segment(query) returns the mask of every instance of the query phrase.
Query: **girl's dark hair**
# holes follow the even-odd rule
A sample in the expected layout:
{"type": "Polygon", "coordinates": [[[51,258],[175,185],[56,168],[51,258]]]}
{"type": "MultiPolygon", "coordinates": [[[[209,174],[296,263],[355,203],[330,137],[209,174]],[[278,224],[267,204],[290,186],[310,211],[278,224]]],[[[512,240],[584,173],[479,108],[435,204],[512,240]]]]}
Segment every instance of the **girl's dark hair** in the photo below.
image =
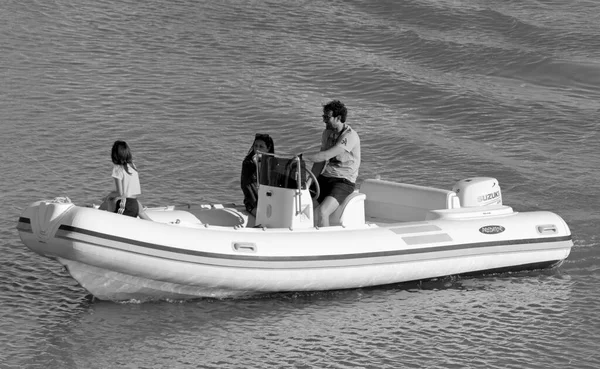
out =
{"type": "Polygon", "coordinates": [[[132,154],[128,144],[124,141],[117,140],[114,143],[112,148],[111,155],[112,162],[116,165],[120,165],[124,167],[125,171],[129,174],[131,174],[128,169],[128,165],[131,165],[136,171],[137,169],[133,163],[132,158],[132,154]]]}

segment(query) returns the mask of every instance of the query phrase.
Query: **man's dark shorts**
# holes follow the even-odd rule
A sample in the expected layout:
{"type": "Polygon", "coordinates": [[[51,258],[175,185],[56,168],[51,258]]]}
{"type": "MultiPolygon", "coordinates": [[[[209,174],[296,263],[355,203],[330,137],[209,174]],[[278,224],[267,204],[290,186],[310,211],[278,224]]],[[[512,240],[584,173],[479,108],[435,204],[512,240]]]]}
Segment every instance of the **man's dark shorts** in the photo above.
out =
{"type": "MultiPolygon", "coordinates": [[[[124,212],[121,214],[133,217],[137,217],[138,216],[139,208],[137,199],[133,198],[127,198],[126,200],[124,212]]],[[[119,211],[121,200],[117,200],[115,212],[116,213],[119,211]]]]}
{"type": "Polygon", "coordinates": [[[317,178],[320,188],[320,194],[317,200],[320,203],[328,196],[334,197],[340,205],[355,189],[355,184],[345,179],[341,178],[328,177],[321,175],[317,178]]]}

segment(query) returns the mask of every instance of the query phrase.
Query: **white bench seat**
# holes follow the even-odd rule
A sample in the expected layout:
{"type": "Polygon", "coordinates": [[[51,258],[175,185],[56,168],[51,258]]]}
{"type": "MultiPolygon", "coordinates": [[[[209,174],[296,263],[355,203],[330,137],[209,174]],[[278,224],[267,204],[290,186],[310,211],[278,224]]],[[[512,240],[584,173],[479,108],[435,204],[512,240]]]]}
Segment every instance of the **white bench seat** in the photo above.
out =
{"type": "Polygon", "coordinates": [[[368,179],[363,182],[360,188],[360,192],[366,194],[365,207],[365,214],[366,218],[375,222],[388,223],[426,220],[428,213],[432,210],[451,209],[460,208],[460,202],[456,193],[452,191],[416,185],[392,182],[388,181],[372,179],[368,179]]]}

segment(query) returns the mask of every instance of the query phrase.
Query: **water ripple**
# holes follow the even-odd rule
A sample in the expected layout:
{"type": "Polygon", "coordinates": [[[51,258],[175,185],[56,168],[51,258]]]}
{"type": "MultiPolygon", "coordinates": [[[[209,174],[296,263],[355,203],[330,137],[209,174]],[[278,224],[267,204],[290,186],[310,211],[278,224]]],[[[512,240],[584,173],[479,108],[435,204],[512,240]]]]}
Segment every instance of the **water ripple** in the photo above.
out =
{"type": "Polygon", "coordinates": [[[600,92],[597,4],[583,1],[561,4],[554,2],[379,1],[373,2],[249,1],[58,1],[49,4],[41,1],[8,2],[0,16],[3,80],[0,90],[3,190],[0,196],[6,208],[0,217],[1,281],[0,361],[7,367],[193,367],[454,368],[594,368],[600,366],[596,352],[599,254],[597,198],[600,190],[597,117],[600,92]],[[361,135],[363,159],[359,181],[377,176],[449,189],[457,179],[478,175],[498,177],[505,202],[519,210],[556,210],[571,226],[575,245],[568,260],[558,269],[465,278],[453,278],[347,291],[277,294],[249,300],[209,300],[117,304],[94,301],[57,263],[33,254],[20,243],[15,226],[20,212],[29,202],[66,195],[78,204],[96,202],[112,188],[109,147],[116,138],[130,142],[142,181],[144,205],[158,205],[217,201],[240,202],[239,177],[242,160],[256,131],[273,134],[278,152],[295,154],[317,149],[322,128],[321,105],[336,97],[349,107],[348,121],[361,135]]]}

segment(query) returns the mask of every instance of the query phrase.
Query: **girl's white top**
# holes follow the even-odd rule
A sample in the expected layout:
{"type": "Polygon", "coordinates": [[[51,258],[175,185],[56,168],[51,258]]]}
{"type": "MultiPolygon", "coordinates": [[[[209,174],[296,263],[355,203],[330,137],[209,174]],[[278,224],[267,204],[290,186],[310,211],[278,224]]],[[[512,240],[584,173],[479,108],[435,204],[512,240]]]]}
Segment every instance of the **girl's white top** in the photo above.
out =
{"type": "Polygon", "coordinates": [[[112,173],[112,177],[120,180],[123,190],[123,194],[127,197],[134,198],[141,194],[141,188],[138,173],[131,165],[127,166],[129,173],[126,172],[124,166],[118,165],[114,165],[112,173]]]}

